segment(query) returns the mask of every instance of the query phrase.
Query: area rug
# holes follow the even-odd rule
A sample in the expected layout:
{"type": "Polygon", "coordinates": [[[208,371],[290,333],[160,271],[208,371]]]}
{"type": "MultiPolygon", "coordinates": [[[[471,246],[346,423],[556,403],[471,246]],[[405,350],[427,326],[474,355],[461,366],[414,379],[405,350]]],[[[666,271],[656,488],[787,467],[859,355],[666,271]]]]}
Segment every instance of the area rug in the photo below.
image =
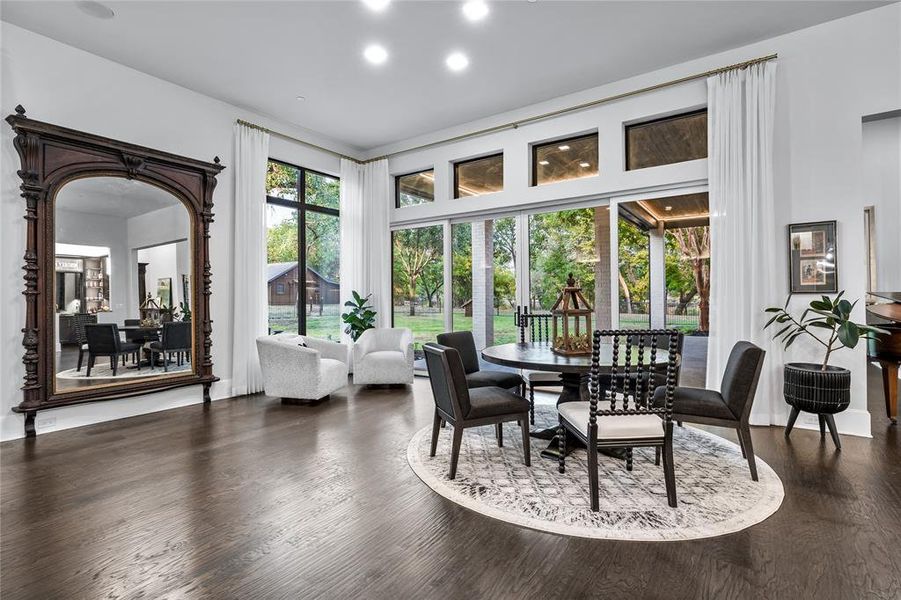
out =
{"type": "MultiPolygon", "coordinates": [[[[624,461],[600,455],[600,512],[591,512],[586,468],[587,454],[584,449],[574,451],[566,458],[566,474],[557,473],[557,461],[541,457],[539,452],[547,446],[547,441],[531,439],[532,467],[524,467],[519,429],[513,423],[505,425],[504,448],[497,447],[493,425],[465,430],[455,481],[448,480],[451,439],[451,427],[441,430],[436,457],[429,458],[431,426],[416,432],[408,447],[407,456],[411,468],[423,482],[440,495],[460,505],[490,517],[542,531],[587,538],[642,541],[671,541],[707,538],[736,532],[761,522],[778,510],[784,495],[781,481],[771,468],[757,457],[758,482],[752,481],[738,445],[692,426],[674,427],[674,450],[678,508],[668,507],[662,467],[654,465],[653,448],[635,448],[633,472],[626,471],[624,461]]],[[[536,428],[556,425],[556,413],[552,407],[536,406],[536,428]]]]}
{"type": "Polygon", "coordinates": [[[149,376],[154,376],[176,374],[183,374],[192,370],[191,363],[186,362],[180,366],[176,365],[174,361],[168,366],[168,371],[164,371],[162,366],[157,366],[152,369],[143,365],[140,370],[135,369],[131,363],[124,367],[120,365],[117,370],[117,374],[114,376],[108,360],[103,360],[95,363],[90,377],[86,377],[86,368],[84,364],[79,372],[74,368],[62,371],[56,374],[58,379],[87,381],[111,379],[119,380],[124,379],[145,378],[149,376]]]}

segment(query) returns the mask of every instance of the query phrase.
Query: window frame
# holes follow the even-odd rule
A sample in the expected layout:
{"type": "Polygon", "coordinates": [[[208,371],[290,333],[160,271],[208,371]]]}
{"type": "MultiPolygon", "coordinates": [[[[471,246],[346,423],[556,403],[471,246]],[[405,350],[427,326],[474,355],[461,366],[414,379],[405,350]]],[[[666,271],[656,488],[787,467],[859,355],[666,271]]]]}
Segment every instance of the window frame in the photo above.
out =
{"type": "MultiPolygon", "coordinates": [[[[428,172],[432,172],[434,177],[435,166],[416,171],[400,174],[394,176],[395,190],[394,188],[395,204],[395,208],[399,209],[404,208],[410,208],[407,206],[400,206],[400,191],[399,180],[404,177],[415,175],[419,175],[428,172]]],[[[433,181],[433,198],[432,202],[434,202],[434,178],[433,181]]]]}
{"type": "Polygon", "coordinates": [[[544,141],[531,144],[531,164],[530,187],[538,187],[541,185],[547,185],[591,177],[595,177],[600,175],[600,150],[599,131],[595,131],[579,135],[563,138],[544,141]],[[588,176],[557,181],[539,184],[537,171],[538,164],[537,153],[539,148],[552,145],[557,145],[585,139],[593,137],[597,140],[597,172],[592,175],[588,176]]]}
{"type": "MultiPolygon", "coordinates": [[[[625,172],[636,171],[645,169],[678,164],[692,160],[701,160],[704,158],[698,159],[687,159],[689,160],[644,167],[629,168],[630,145],[630,141],[628,133],[630,128],[650,125],[708,113],[708,107],[706,107],[647,120],[640,120],[630,123],[625,123],[623,127],[623,169],[625,172]]],[[[709,132],[709,114],[708,116],[707,128],[709,132]]],[[[709,147],[708,149],[708,158],[709,156],[709,147]]]]}
{"type": "MultiPolygon", "coordinates": [[[[453,200],[464,198],[473,198],[503,191],[504,187],[495,192],[490,192],[473,196],[458,196],[459,186],[459,179],[458,166],[491,158],[501,157],[502,179],[503,182],[504,150],[498,152],[484,155],[462,160],[452,162],[453,178],[453,200]]],[[[505,186],[505,182],[502,184],[505,186]]]]}
{"type": "Polygon", "coordinates": [[[307,330],[306,307],[307,296],[306,275],[307,263],[306,240],[306,217],[308,211],[334,216],[340,220],[340,210],[307,203],[306,198],[306,174],[310,173],[338,181],[340,190],[340,177],[312,169],[292,164],[273,158],[269,158],[267,163],[274,163],[297,170],[298,174],[296,185],[297,201],[274,196],[266,195],[266,203],[284,207],[298,211],[298,234],[297,238],[298,270],[298,279],[303,279],[304,285],[298,285],[298,290],[296,307],[298,322],[298,335],[306,335],[307,330]]]}

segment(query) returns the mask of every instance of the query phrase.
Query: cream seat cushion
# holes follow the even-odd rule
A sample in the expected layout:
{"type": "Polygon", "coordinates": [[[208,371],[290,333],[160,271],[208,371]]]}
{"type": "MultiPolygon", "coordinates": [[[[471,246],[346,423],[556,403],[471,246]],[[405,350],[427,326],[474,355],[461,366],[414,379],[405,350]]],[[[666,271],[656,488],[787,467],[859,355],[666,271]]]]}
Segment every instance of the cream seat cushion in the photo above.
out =
{"type": "MultiPolygon", "coordinates": [[[[597,416],[598,434],[598,440],[658,438],[664,436],[663,420],[655,414],[635,415],[597,416]]],[[[587,401],[561,403],[558,408],[560,416],[580,431],[588,432],[588,428],[590,407],[587,401]]],[[[599,402],[599,410],[609,410],[609,401],[599,402]]]]}
{"type": "Polygon", "coordinates": [[[522,372],[522,376],[527,382],[532,383],[546,382],[551,383],[558,383],[562,381],[560,373],[556,372],[524,369],[522,372]]]}

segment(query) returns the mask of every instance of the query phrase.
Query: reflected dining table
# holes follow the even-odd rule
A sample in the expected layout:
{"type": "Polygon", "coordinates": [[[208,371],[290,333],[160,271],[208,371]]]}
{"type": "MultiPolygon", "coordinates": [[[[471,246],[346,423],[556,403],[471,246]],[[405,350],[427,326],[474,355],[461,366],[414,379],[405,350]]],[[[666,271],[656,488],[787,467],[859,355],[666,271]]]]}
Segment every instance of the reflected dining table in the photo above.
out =
{"type": "MultiPolygon", "coordinates": [[[[591,366],[591,355],[568,356],[554,352],[549,342],[525,342],[504,344],[486,347],[480,354],[485,361],[503,366],[521,369],[560,373],[563,388],[556,401],[557,406],[566,402],[581,401],[583,397],[588,399],[588,383],[591,366]]],[[[533,438],[552,440],[548,447],[540,453],[543,457],[556,459],[559,455],[556,440],[556,427],[531,432],[533,438]]],[[[613,364],[613,345],[601,343],[599,358],[599,375],[610,374],[613,364]]],[[[576,439],[570,436],[567,440],[567,453],[580,445],[576,439]]],[[[668,357],[665,351],[656,356],[656,364],[667,365],[668,357]]],[[[624,457],[624,452],[616,450],[608,453],[619,458],[624,457]]],[[[620,360],[622,364],[622,352],[620,360]]]]}

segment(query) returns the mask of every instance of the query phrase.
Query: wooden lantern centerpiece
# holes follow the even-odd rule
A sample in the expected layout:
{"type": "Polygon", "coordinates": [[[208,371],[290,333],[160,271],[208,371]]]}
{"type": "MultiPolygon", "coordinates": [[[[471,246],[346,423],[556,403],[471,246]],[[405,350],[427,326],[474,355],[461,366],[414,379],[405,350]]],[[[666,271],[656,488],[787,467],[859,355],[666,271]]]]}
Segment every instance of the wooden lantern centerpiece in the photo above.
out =
{"type": "Polygon", "coordinates": [[[146,298],[139,308],[141,323],[144,326],[152,327],[158,325],[161,320],[161,308],[159,303],[148,293],[146,298]]]}
{"type": "Polygon", "coordinates": [[[561,292],[552,309],[553,320],[552,329],[552,351],[558,354],[571,356],[588,355],[592,354],[591,323],[593,308],[584,297],[581,286],[577,285],[572,273],[569,273],[566,285],[561,292]]]}

